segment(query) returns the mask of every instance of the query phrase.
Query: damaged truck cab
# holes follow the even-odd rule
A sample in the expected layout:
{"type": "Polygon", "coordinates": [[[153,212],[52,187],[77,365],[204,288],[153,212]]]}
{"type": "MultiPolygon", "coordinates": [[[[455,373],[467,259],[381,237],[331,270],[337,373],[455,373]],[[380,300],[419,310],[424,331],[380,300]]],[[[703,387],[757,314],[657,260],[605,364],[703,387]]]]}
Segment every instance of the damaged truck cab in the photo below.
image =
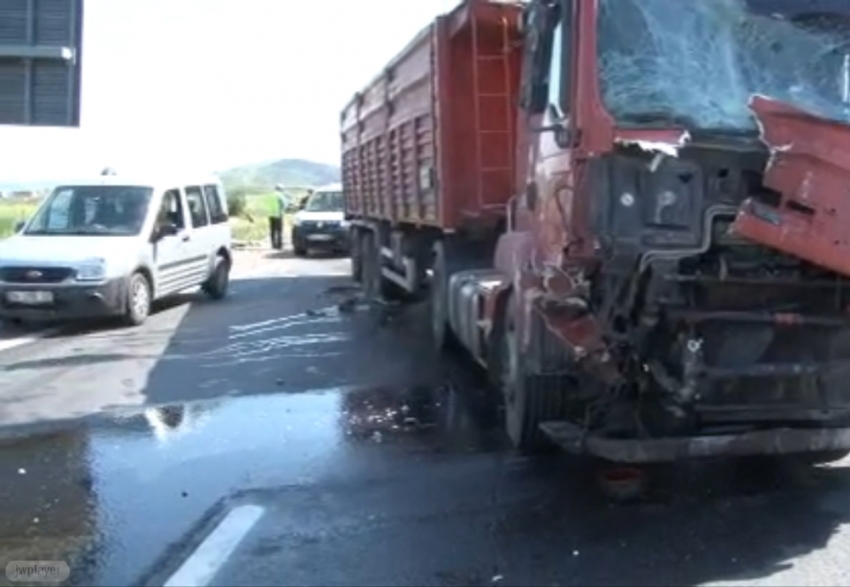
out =
{"type": "MultiPolygon", "coordinates": [[[[533,450],[552,440],[567,449],[621,462],[645,462],[714,455],[805,454],[815,460],[839,459],[850,450],[850,260],[845,180],[850,174],[850,39],[843,3],[830,0],[795,3],[784,0],[534,0],[493,22],[505,62],[520,70],[504,76],[508,94],[516,94],[514,124],[502,136],[473,125],[476,141],[494,145],[506,136],[513,153],[510,189],[486,178],[487,168],[478,163],[478,183],[463,187],[491,192],[477,202],[505,202],[495,222],[436,223],[426,230],[400,218],[382,220],[349,206],[358,234],[369,234],[370,249],[359,248],[368,291],[379,292],[381,273],[415,296],[429,273],[434,337],[441,346],[453,338],[489,370],[504,399],[507,432],[518,449],[533,450]],[[393,247],[371,254],[383,232],[412,272],[379,261],[394,258],[393,247]]],[[[437,153],[462,158],[460,130],[436,140],[437,153]]],[[[439,191],[455,187],[442,170],[428,184],[443,210],[453,202],[439,191]]],[[[469,0],[461,6],[468,19],[496,2],[469,0]]],[[[346,198],[362,189],[353,183],[357,165],[349,159],[346,198]]],[[[456,91],[435,101],[461,99],[456,91]]]]}

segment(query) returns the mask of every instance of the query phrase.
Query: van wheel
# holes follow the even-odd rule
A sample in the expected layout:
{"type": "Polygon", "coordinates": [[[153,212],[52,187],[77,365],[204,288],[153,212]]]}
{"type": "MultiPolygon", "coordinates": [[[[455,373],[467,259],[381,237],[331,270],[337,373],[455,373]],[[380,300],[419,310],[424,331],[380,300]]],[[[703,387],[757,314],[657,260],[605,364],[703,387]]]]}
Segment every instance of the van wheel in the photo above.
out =
{"type": "Polygon", "coordinates": [[[219,300],[224,298],[227,294],[229,286],[229,282],[230,264],[225,257],[221,255],[217,255],[214,268],[203,288],[206,294],[214,300],[219,300]]]}
{"type": "Polygon", "coordinates": [[[132,275],[128,283],[127,293],[126,312],[124,318],[125,323],[130,326],[138,326],[144,323],[150,314],[152,302],[152,290],[151,285],[146,277],[141,273],[137,272],[132,275]]]}

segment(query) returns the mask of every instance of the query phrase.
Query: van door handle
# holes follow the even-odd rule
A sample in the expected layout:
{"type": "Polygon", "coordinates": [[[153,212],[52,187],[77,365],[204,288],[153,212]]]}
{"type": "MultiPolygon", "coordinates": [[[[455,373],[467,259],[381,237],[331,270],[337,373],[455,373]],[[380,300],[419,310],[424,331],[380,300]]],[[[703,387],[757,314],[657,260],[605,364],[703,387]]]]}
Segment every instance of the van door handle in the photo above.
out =
{"type": "Polygon", "coordinates": [[[189,234],[183,234],[181,238],[182,241],[185,242],[189,241],[191,237],[190,236],[189,234]]]}

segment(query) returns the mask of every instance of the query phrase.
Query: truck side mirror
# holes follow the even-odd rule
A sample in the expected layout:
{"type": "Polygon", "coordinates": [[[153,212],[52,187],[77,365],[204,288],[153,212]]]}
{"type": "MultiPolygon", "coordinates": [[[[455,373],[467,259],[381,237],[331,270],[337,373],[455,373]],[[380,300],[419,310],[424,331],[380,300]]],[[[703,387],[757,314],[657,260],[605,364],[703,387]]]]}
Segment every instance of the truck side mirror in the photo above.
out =
{"type": "Polygon", "coordinates": [[[556,106],[550,104],[547,109],[549,116],[549,123],[545,125],[530,128],[531,133],[540,134],[550,132],[554,133],[555,142],[559,147],[564,148],[572,146],[574,137],[568,119],[563,117],[563,115],[556,106]]]}
{"type": "Polygon", "coordinates": [[[159,224],[156,226],[153,232],[152,239],[155,242],[160,240],[168,236],[176,236],[179,232],[179,228],[174,223],[168,222],[167,223],[159,224]]]}

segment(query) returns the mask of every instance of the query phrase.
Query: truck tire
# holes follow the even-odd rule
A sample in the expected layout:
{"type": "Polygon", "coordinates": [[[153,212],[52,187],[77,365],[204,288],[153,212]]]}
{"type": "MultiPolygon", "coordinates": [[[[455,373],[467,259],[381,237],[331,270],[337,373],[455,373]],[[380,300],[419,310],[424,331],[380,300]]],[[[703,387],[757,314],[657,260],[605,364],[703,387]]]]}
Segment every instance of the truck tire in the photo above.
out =
{"type": "Polygon", "coordinates": [[[521,350],[521,344],[516,327],[513,299],[510,297],[506,305],[504,327],[499,341],[501,350],[499,361],[501,373],[498,379],[501,385],[505,408],[505,425],[507,434],[514,448],[525,454],[534,454],[543,452],[554,447],[538,425],[544,422],[563,419],[565,414],[565,400],[563,391],[544,384],[547,380],[544,376],[531,372],[528,361],[521,350]]]}
{"type": "Polygon", "coordinates": [[[375,243],[375,235],[373,231],[369,230],[364,230],[359,240],[359,245],[361,261],[361,276],[364,295],[368,301],[372,301],[377,299],[380,294],[380,284],[381,280],[379,251],[375,243]]]}
{"type": "Polygon", "coordinates": [[[438,241],[433,244],[433,275],[429,287],[431,326],[432,338],[435,349],[441,351],[454,345],[456,341],[449,325],[448,306],[448,295],[449,271],[444,242],[438,241]]]}
{"type": "Polygon", "coordinates": [[[361,242],[363,238],[363,231],[354,226],[351,230],[350,242],[351,278],[356,283],[362,283],[363,275],[363,251],[361,247],[361,242]]]}

